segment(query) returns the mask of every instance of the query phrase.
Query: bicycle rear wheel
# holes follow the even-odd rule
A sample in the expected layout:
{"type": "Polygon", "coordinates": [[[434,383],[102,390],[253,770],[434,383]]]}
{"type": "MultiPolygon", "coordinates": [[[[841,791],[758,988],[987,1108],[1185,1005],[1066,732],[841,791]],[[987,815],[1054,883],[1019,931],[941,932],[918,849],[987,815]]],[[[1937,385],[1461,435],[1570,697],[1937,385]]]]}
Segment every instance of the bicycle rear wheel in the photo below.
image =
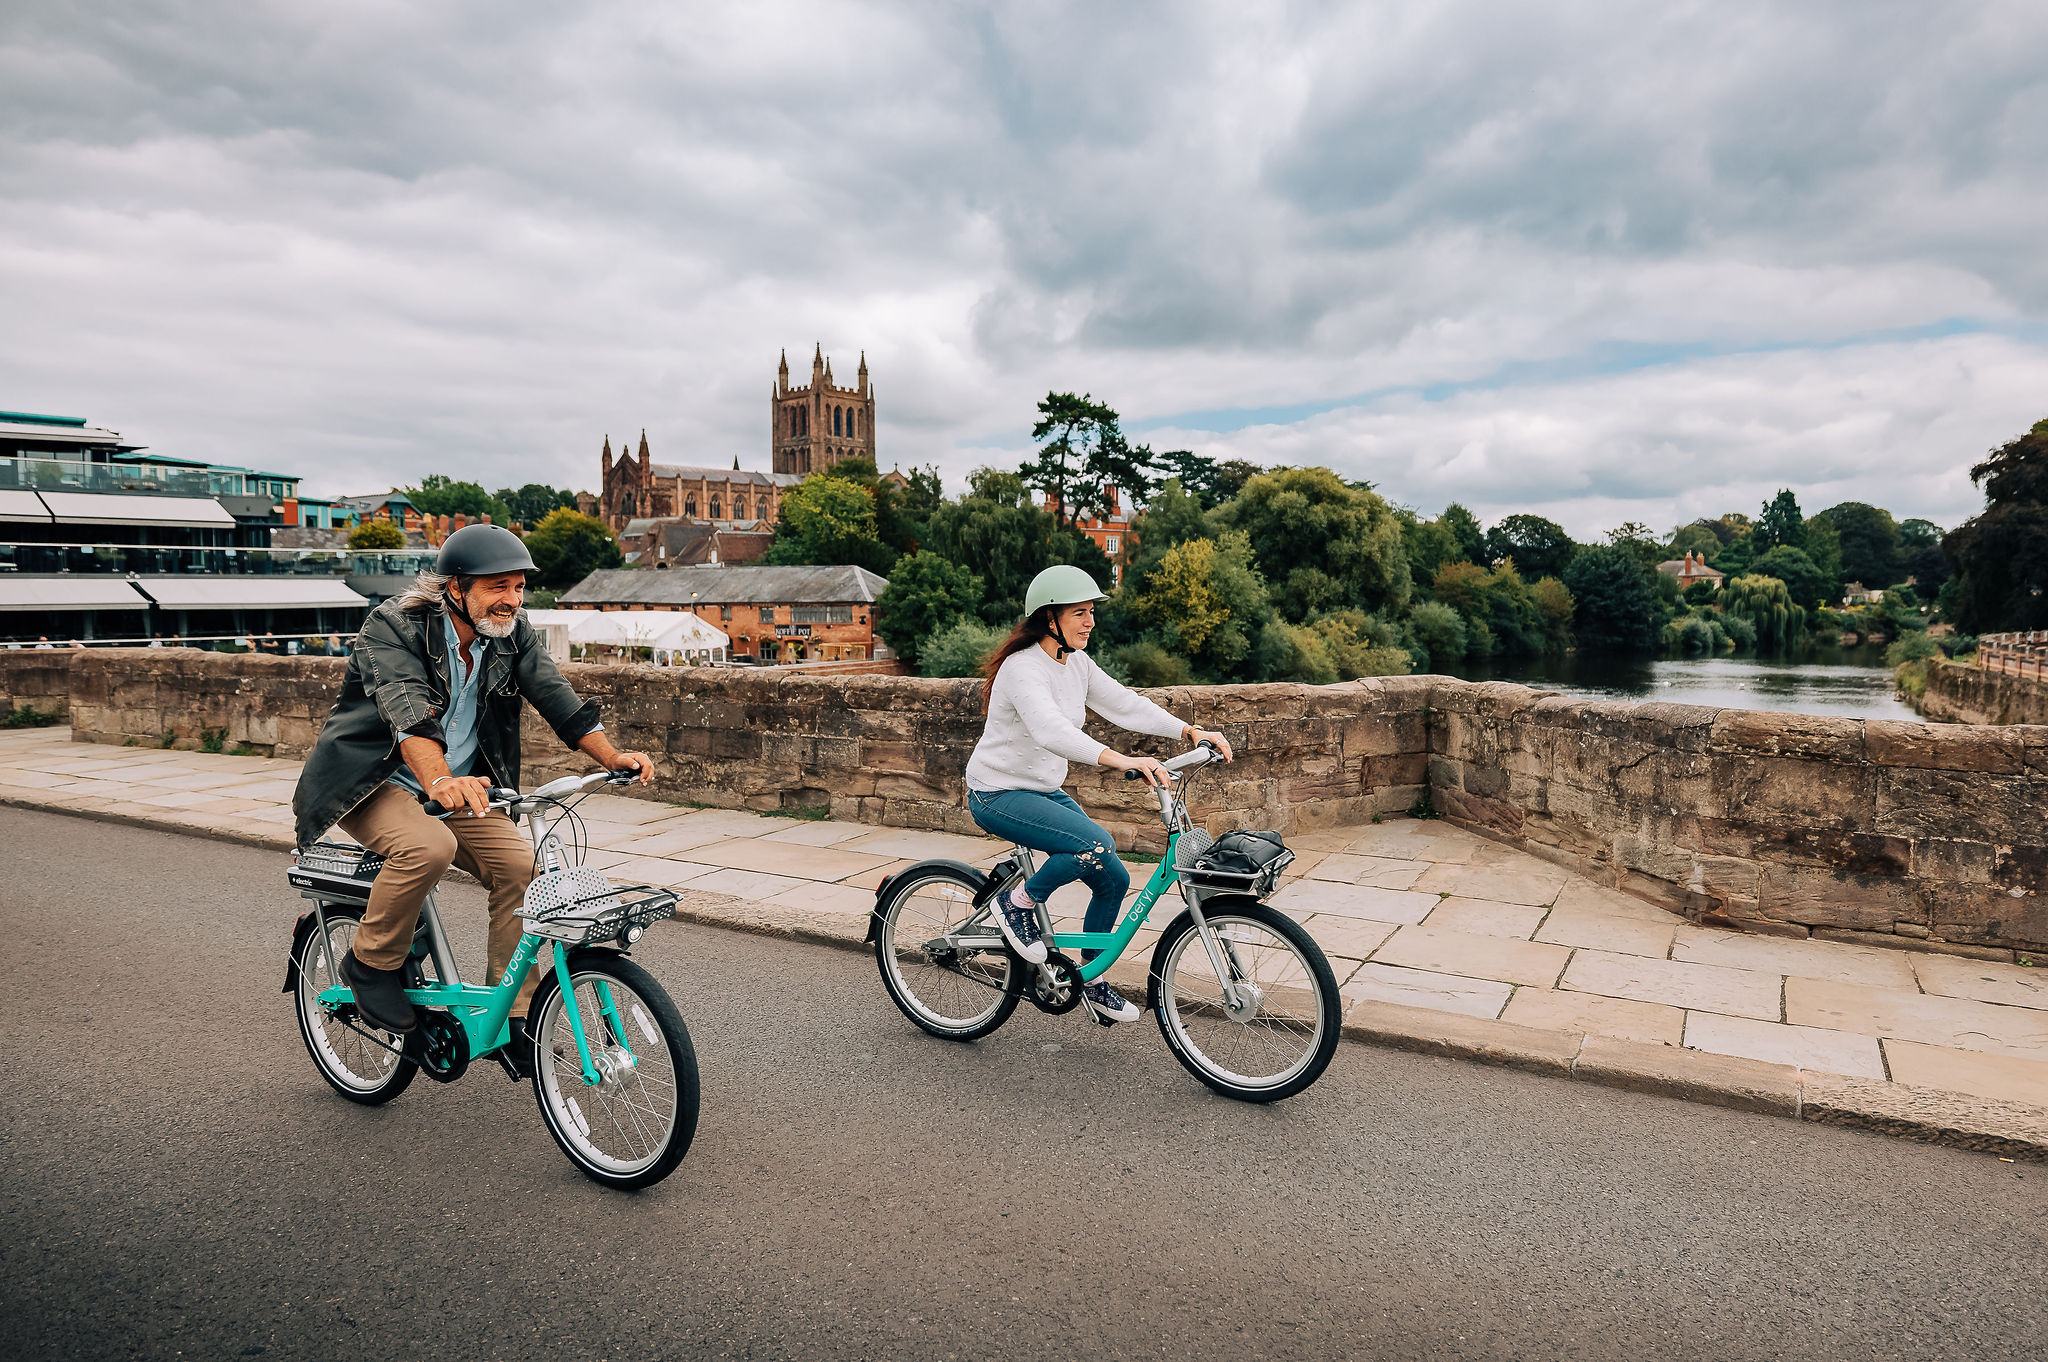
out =
{"type": "Polygon", "coordinates": [[[1341,1005],[1334,976],[1322,951],[1304,929],[1277,910],[1249,898],[1210,900],[1203,910],[1231,980],[1252,990],[1252,997],[1233,1009],[1190,913],[1182,913],[1169,927],[1156,950],[1150,983],[1152,1005],[1165,1042],[1185,1068],[1213,1090],[1243,1101],[1270,1102],[1298,1093],[1317,1080],[1329,1064],[1339,1036],[1341,1005]]]}
{"type": "Polygon", "coordinates": [[[321,1077],[349,1101],[375,1106],[390,1102],[407,1088],[419,1070],[397,1052],[405,1041],[403,1035],[378,1030],[356,1015],[352,1004],[336,1014],[319,1005],[319,994],[340,982],[328,970],[330,958],[337,966],[351,948],[363,910],[359,906],[334,906],[325,909],[328,952],[323,952],[317,918],[299,941],[294,1006],[304,1043],[321,1077]]]}
{"type": "MultiPolygon", "coordinates": [[[[931,864],[902,872],[887,902],[877,909],[880,920],[874,939],[876,959],[886,991],[904,1014],[925,1032],[946,1039],[971,1040],[995,1031],[1013,1014],[1020,997],[1015,980],[1017,964],[1006,948],[961,953],[935,943],[963,927],[975,915],[974,898],[982,883],[981,877],[957,867],[931,864]]],[[[986,935],[1000,941],[992,924],[986,935]]]]}
{"type": "Polygon", "coordinates": [[[668,1176],[689,1150],[699,1116],[699,1076],[694,1048],[685,1025],[665,990],[644,970],[613,951],[571,951],[568,968],[577,1011],[600,1083],[586,1084],[573,1030],[552,968],[533,997],[529,1028],[534,1039],[534,1092],[544,1121],[560,1148],[585,1175],[604,1185],[628,1190],[649,1186],[668,1176]]]}

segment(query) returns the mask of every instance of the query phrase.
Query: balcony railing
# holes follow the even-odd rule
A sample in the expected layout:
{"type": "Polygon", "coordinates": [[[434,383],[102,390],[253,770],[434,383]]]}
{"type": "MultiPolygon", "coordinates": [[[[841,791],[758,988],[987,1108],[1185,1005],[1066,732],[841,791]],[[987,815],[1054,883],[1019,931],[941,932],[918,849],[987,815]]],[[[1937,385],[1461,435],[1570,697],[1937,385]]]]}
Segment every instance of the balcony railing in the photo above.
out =
{"type": "Polygon", "coordinates": [[[0,458],[0,489],[21,490],[100,492],[138,492],[205,497],[244,494],[246,479],[243,474],[147,465],[113,464],[11,456],[0,458]]]}
{"type": "Polygon", "coordinates": [[[306,549],[234,548],[84,544],[0,543],[0,574],[157,575],[283,575],[344,577],[362,574],[411,576],[435,565],[436,553],[413,550],[369,551],[306,549]]]}
{"type": "Polygon", "coordinates": [[[2048,630],[1982,635],[1979,640],[1978,664],[1981,669],[2040,680],[2048,680],[2048,630]]]}

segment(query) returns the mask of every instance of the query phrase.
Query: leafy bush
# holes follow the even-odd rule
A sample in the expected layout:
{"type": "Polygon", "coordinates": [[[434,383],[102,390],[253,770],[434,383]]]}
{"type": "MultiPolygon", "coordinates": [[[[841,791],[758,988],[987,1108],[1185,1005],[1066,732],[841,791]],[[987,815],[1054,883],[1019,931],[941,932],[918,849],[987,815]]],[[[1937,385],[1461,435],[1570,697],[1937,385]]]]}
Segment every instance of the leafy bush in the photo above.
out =
{"type": "Polygon", "coordinates": [[[1705,615],[1693,614],[1680,617],[1663,627],[1662,640],[1665,647],[1685,657],[1713,656],[1731,647],[1731,641],[1720,620],[1705,615]]]}
{"type": "Polygon", "coordinates": [[[899,558],[889,577],[889,584],[876,603],[877,630],[890,647],[907,661],[916,664],[922,640],[977,610],[981,599],[981,578],[932,552],[919,551],[899,558]]]}
{"type": "Polygon", "coordinates": [[[1886,647],[1884,660],[1888,666],[1896,669],[1909,662],[1923,661],[1936,655],[1940,650],[1935,641],[1922,631],[1904,633],[1886,647]]]}
{"type": "Polygon", "coordinates": [[[539,585],[556,589],[571,587],[596,570],[620,567],[624,559],[616,539],[602,521],[572,510],[560,509],[550,512],[524,538],[536,566],[539,585]]]}
{"type": "Polygon", "coordinates": [[[1465,619],[1454,609],[1437,600],[1417,605],[1410,614],[1410,624],[1417,641],[1426,650],[1432,667],[1455,662],[1465,657],[1468,645],[1468,633],[1465,619]]]}
{"type": "Polygon", "coordinates": [[[64,722],[64,716],[54,712],[45,713],[25,704],[18,704],[8,713],[0,717],[0,729],[17,729],[53,726],[64,722]]]}
{"type": "Polygon", "coordinates": [[[406,546],[406,537],[399,527],[386,520],[370,520],[360,524],[349,534],[348,547],[352,550],[383,550],[400,549],[406,546]]]}
{"type": "Polygon", "coordinates": [[[1105,663],[1125,684],[1135,687],[1162,687],[1188,684],[1192,679],[1191,669],[1187,661],[1168,652],[1156,642],[1147,638],[1117,650],[1105,663]]]}
{"type": "Polygon", "coordinates": [[[202,729],[201,744],[201,750],[206,753],[217,754],[221,753],[224,747],[225,739],[225,729],[202,729]]]}
{"type": "Polygon", "coordinates": [[[1721,606],[1724,616],[1741,616],[1754,625],[1757,648],[1773,652],[1784,651],[1804,641],[1807,636],[1806,613],[1793,599],[1784,582],[1767,576],[1747,575],[1735,579],[1723,588],[1721,606]]]}
{"type": "Polygon", "coordinates": [[[1723,614],[1719,621],[1724,631],[1736,648],[1746,651],[1755,649],[1757,640],[1756,627],[1744,616],[1723,614]]]}
{"type": "Polygon", "coordinates": [[[969,677],[978,675],[988,658],[1005,639],[1008,632],[970,618],[962,618],[922,641],[920,654],[921,674],[927,677],[969,677]]]}
{"type": "Polygon", "coordinates": [[[1575,601],[1574,630],[1582,647],[1620,651],[1641,651],[1655,647],[1653,591],[1642,567],[1629,551],[1612,545],[1585,547],[1573,556],[1561,579],[1575,601]]]}

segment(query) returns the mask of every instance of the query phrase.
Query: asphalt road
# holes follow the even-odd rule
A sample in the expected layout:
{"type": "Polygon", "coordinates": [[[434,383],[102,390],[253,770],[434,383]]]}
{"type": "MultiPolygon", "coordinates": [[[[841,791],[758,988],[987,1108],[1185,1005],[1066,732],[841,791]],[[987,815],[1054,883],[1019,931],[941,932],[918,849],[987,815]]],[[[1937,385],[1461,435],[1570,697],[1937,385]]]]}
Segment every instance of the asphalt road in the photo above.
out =
{"type": "MultiPolygon", "coordinates": [[[[581,1179],[547,1137],[528,1090],[483,1064],[451,1088],[422,1081],[380,1111],[345,1104],[312,1071],[279,985],[295,899],[273,852],[0,808],[0,1357],[625,1358],[2038,1358],[2048,1353],[2048,1171],[1976,1155],[1350,1044],[1309,1093],[1267,1109],[1216,1099],[1177,1068],[1149,1020],[1113,1030],[1024,1010],[995,1038],[967,1047],[924,1038],[887,1003],[868,957],[707,929],[663,928],[635,953],[673,992],[696,1037],[705,1082],[700,1135],[678,1173],[649,1193],[612,1194],[581,1179]]],[[[457,886],[448,919],[460,945],[481,952],[482,895],[457,886]]]]}

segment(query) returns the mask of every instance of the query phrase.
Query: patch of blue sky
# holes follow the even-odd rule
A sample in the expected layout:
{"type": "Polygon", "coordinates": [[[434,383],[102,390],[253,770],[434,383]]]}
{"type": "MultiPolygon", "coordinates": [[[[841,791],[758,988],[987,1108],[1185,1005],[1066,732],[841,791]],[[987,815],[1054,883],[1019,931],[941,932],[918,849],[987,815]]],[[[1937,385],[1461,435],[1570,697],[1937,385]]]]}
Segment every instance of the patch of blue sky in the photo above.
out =
{"type": "Polygon", "coordinates": [[[1908,327],[1885,329],[1830,339],[1734,344],[1723,342],[1660,343],[1607,342],[1569,357],[1504,364],[1481,376],[1463,380],[1370,389],[1342,397],[1290,404],[1191,411],[1126,422],[1126,430],[1136,434],[1165,429],[1228,433],[1256,426],[1287,425],[1335,411],[1364,407],[1396,397],[1414,397],[1435,404],[1468,393],[1615,375],[1711,359],[1779,353],[1835,351],[1870,345],[1895,344],[1979,334],[1999,335],[2048,347],[2048,321],[1995,322],[1959,317],[1908,327]]]}

